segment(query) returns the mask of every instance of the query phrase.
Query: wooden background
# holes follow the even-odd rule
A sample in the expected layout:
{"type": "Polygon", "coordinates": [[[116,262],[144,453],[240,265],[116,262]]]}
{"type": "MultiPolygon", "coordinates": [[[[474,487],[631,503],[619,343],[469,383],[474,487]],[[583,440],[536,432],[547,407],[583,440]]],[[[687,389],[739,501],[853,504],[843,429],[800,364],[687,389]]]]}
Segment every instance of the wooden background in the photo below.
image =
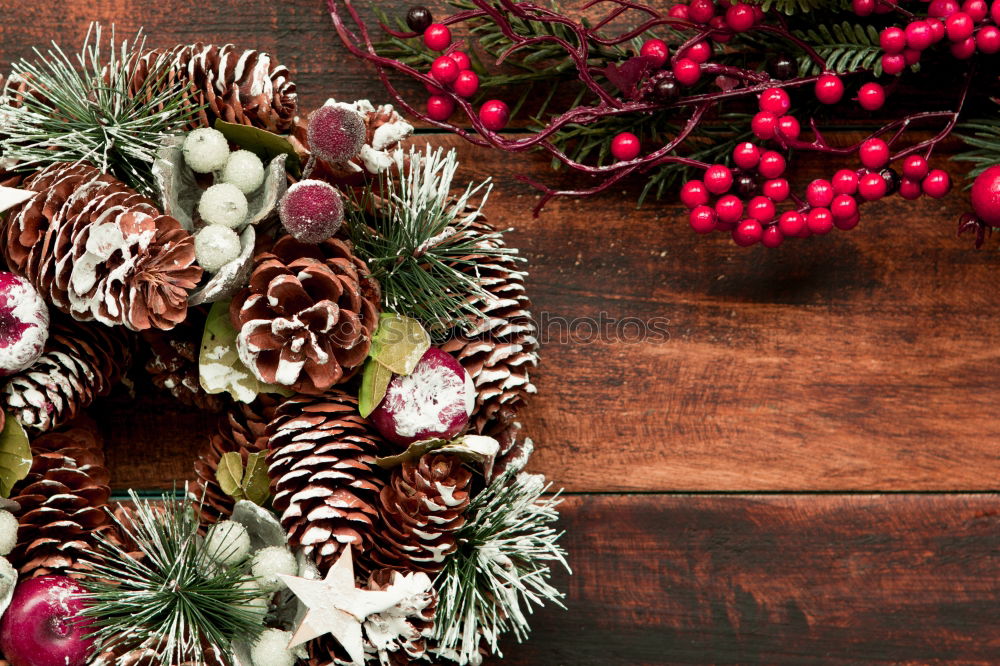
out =
{"type": "MultiPolygon", "coordinates": [[[[517,172],[552,179],[544,158],[483,152],[444,134],[424,138],[459,149],[468,179],[493,176],[499,185],[486,210],[495,222],[516,227],[511,239],[531,261],[530,287],[537,317],[570,322],[579,318],[666,320],[668,335],[659,341],[633,342],[609,334],[598,340],[547,341],[537,379],[539,394],[525,420],[539,447],[532,466],[568,490],[563,523],[575,576],[558,575],[570,612],[549,608],[537,614],[533,641],[505,646],[508,665],[555,665],[784,662],[1000,662],[1000,500],[993,493],[999,473],[997,403],[1000,368],[996,243],[979,252],[954,237],[955,221],[967,204],[962,194],[905,205],[899,198],[868,206],[859,229],[787,244],[778,251],[736,248],[726,237],[696,238],[675,203],[653,203],[634,211],[632,193],[618,192],[589,201],[556,201],[536,220],[529,214],[536,192],[512,179],[517,172]]],[[[75,49],[92,19],[116,24],[124,35],[143,25],[156,46],[203,39],[270,51],[292,68],[305,108],[327,99],[385,98],[366,66],[348,57],[337,41],[320,0],[83,1],[28,3],[0,0],[0,69],[53,38],[75,49]]],[[[151,399],[139,411],[114,402],[103,407],[117,487],[159,488],[184,478],[210,420],[151,399]]],[[[834,172],[829,164],[804,164],[795,175],[801,182],[834,172]]],[[[390,13],[405,11],[403,2],[379,2],[390,13]]]]}

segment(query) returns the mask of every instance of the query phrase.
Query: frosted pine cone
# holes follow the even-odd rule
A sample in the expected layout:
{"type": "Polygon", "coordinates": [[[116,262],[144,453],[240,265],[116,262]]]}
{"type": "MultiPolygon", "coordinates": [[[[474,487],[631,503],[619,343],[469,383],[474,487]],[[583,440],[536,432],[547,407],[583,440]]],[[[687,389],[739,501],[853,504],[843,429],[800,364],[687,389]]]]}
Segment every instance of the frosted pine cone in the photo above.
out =
{"type": "Polygon", "coordinates": [[[261,381],[288,386],[298,393],[319,394],[336,384],[349,380],[367,358],[372,336],[378,325],[380,300],[377,282],[370,277],[365,263],[354,255],[346,241],[329,239],[318,245],[305,244],[285,235],[269,251],[257,255],[248,288],[237,294],[232,301],[230,314],[238,334],[237,345],[241,360],[261,381]]]}
{"type": "Polygon", "coordinates": [[[156,387],[170,394],[182,404],[212,412],[220,412],[224,403],[219,396],[206,393],[200,384],[198,362],[206,312],[202,309],[190,309],[188,318],[170,331],[151,329],[139,334],[149,352],[145,365],[145,369],[156,387]]]}

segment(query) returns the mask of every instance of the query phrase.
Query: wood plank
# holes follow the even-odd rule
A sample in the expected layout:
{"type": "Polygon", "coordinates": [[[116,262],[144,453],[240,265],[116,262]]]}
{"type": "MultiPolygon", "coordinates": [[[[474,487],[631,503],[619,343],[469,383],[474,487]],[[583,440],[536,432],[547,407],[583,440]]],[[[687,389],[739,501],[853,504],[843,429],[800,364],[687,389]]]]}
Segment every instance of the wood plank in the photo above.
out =
{"type": "Polygon", "coordinates": [[[994,496],[611,496],[568,497],[563,510],[566,544],[575,575],[568,577],[568,612],[548,607],[533,617],[534,632],[526,644],[505,649],[504,665],[631,666],[689,663],[995,663],[1000,660],[1000,640],[994,626],[1000,605],[1000,499],[994,496]]]}

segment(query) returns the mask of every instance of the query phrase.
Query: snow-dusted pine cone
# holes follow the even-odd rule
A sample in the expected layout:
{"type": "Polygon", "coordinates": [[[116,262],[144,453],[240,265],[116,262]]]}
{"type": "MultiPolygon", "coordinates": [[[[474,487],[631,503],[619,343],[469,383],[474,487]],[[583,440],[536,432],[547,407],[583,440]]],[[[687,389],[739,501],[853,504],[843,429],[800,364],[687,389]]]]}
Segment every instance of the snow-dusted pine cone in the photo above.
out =
{"type": "Polygon", "coordinates": [[[27,430],[48,431],[72,419],[98,397],[107,395],[122,377],[130,362],[132,342],[127,332],[120,327],[108,327],[92,322],[78,322],[66,316],[52,318],[49,337],[44,352],[31,367],[8,378],[0,394],[0,402],[27,430]]]}
{"type": "Polygon", "coordinates": [[[234,297],[230,312],[234,327],[238,332],[237,346],[241,360],[262,381],[288,386],[297,393],[320,394],[334,385],[349,380],[367,357],[373,335],[378,325],[380,303],[379,284],[370,276],[365,262],[354,255],[348,242],[331,238],[318,245],[301,243],[290,236],[282,236],[270,250],[257,255],[249,286],[234,297]]]}
{"type": "Polygon", "coordinates": [[[302,547],[324,571],[335,561],[345,546],[354,546],[356,559],[360,559],[382,535],[377,533],[379,494],[383,486],[385,473],[374,463],[377,457],[388,454],[389,448],[372,426],[358,413],[357,398],[347,393],[334,389],[321,396],[296,396],[282,403],[268,427],[268,461],[274,509],[278,514],[293,547],[302,547]]]}
{"type": "Polygon", "coordinates": [[[206,393],[200,383],[198,365],[201,341],[207,312],[204,308],[191,308],[188,312],[188,318],[170,331],[152,329],[141,332],[140,336],[148,353],[144,367],[154,385],[186,406],[213,412],[221,411],[224,403],[220,396],[206,393]]]}
{"type": "MultiPolygon", "coordinates": [[[[524,285],[525,274],[513,256],[470,255],[464,259],[475,262],[462,268],[491,295],[488,299],[476,299],[475,306],[486,315],[475,323],[471,331],[463,332],[457,330],[441,348],[455,356],[472,377],[477,391],[476,407],[471,422],[476,433],[495,436],[512,423],[529,395],[537,392],[528,374],[538,363],[537,329],[530,312],[530,303],[524,285]]],[[[479,237],[496,230],[482,219],[473,222],[465,232],[479,237]]],[[[482,238],[480,247],[497,248],[503,246],[502,239],[482,238]]]]}
{"type": "Polygon", "coordinates": [[[39,193],[10,213],[5,224],[5,254],[10,270],[29,279],[50,304],[80,320],[95,319],[110,326],[121,324],[136,331],[151,328],[170,329],[187,317],[187,293],[197,285],[203,270],[195,264],[194,239],[174,218],[160,214],[153,202],[89,165],[53,164],[24,181],[24,188],[39,193]]]}
{"type": "Polygon", "coordinates": [[[457,547],[454,533],[465,523],[464,512],[470,501],[470,485],[472,474],[456,456],[431,454],[423,455],[418,461],[407,462],[394,469],[388,484],[381,490],[379,507],[382,529],[373,547],[365,556],[373,562],[365,568],[371,569],[384,568],[435,573],[443,567],[446,559],[457,547]]]}

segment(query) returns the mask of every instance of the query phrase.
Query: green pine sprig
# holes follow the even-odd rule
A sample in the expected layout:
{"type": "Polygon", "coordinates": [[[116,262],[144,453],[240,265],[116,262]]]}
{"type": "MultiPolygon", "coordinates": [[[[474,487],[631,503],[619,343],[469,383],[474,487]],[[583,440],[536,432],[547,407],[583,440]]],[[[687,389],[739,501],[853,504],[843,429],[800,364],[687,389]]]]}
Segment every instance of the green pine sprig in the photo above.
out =
{"type": "MultiPolygon", "coordinates": [[[[262,611],[250,603],[260,594],[246,564],[224,567],[216,564],[198,534],[199,523],[193,506],[187,501],[164,496],[162,501],[141,500],[129,491],[134,508],[131,517],[115,520],[124,538],[133,541],[141,552],[142,558],[133,558],[117,543],[99,534],[92,575],[81,583],[86,589],[87,614],[94,626],[95,654],[109,650],[147,648],[155,652],[163,666],[187,662],[201,662],[205,649],[212,648],[224,658],[230,653],[233,639],[254,639],[263,629],[262,611]]],[[[220,544],[216,552],[225,552],[226,544],[220,544]]]]}
{"type": "MultiPolygon", "coordinates": [[[[827,62],[826,70],[841,73],[850,72],[860,69],[871,69],[874,76],[879,76],[882,72],[881,57],[883,52],[880,45],[879,30],[871,24],[863,25],[844,21],[840,23],[817,23],[813,28],[792,31],[795,35],[809,44],[827,62]]],[[[817,75],[821,70],[820,66],[805,54],[801,54],[798,58],[800,76],[817,75]]]]}
{"type": "Polygon", "coordinates": [[[1000,163],[1000,120],[994,117],[962,123],[959,127],[958,137],[971,148],[955,155],[952,159],[956,161],[971,162],[974,166],[970,172],[968,182],[971,183],[973,179],[987,169],[1000,163]]]}
{"type": "Polygon", "coordinates": [[[508,474],[499,478],[472,500],[466,512],[467,522],[456,534],[459,547],[436,578],[435,585],[439,598],[435,619],[435,637],[439,642],[438,651],[462,665],[472,663],[478,652],[480,641],[484,641],[493,653],[502,656],[498,644],[501,635],[511,631],[522,642],[530,630],[528,614],[548,602],[562,606],[563,594],[550,583],[551,565],[558,564],[569,570],[565,551],[558,541],[562,534],[551,525],[558,519],[557,506],[561,501],[558,495],[543,497],[549,487],[539,475],[508,474]]]}
{"type": "Polygon", "coordinates": [[[749,0],[753,4],[757,4],[764,12],[775,10],[789,16],[819,11],[842,11],[850,8],[851,0],[749,0]]]}
{"type": "Polygon", "coordinates": [[[140,32],[130,41],[117,42],[113,30],[106,52],[102,44],[102,28],[93,23],[80,53],[70,57],[57,43],[44,53],[35,49],[36,61],[23,60],[14,64],[0,101],[0,116],[3,120],[0,154],[20,167],[37,168],[56,162],[88,162],[117,177],[144,194],[151,195],[155,192],[151,166],[165,136],[182,128],[199,108],[188,101],[187,89],[180,84],[167,84],[168,69],[165,55],[155,60],[146,79],[137,91],[131,91],[131,63],[145,51],[145,40],[140,32]],[[17,90],[26,83],[28,91],[22,95],[17,90]]]}

